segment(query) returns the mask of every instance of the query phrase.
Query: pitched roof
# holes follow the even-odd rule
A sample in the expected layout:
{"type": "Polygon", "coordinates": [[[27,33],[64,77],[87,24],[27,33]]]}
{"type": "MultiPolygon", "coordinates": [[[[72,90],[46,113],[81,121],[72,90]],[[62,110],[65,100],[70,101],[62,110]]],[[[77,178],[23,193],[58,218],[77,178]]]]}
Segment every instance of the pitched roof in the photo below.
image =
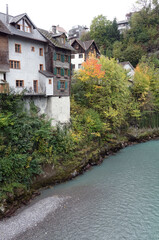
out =
{"type": "Polygon", "coordinates": [[[40,69],[39,71],[40,73],[47,77],[53,77],[54,76],[53,73],[49,72],[45,70],[41,71],[40,69]]]}
{"type": "Polygon", "coordinates": [[[3,23],[0,19],[0,32],[7,34],[11,34],[11,33],[8,29],[3,23]]]}
{"type": "Polygon", "coordinates": [[[71,47],[76,40],[84,50],[87,51],[93,43],[94,43],[98,51],[99,52],[98,48],[94,40],[90,40],[82,42],[82,41],[78,39],[74,39],[71,44],[71,47]]]}
{"type": "Polygon", "coordinates": [[[9,24],[6,23],[6,14],[2,13],[0,13],[0,19],[7,30],[13,35],[14,35],[26,38],[40,41],[45,42],[47,42],[45,38],[40,34],[35,26],[29,18],[26,13],[24,14],[19,15],[14,17],[10,15],[8,16],[9,18],[9,24]],[[17,22],[24,17],[26,17],[32,25],[34,29],[33,29],[31,33],[26,32],[18,30],[18,28],[17,30],[13,24],[17,22]]]}
{"type": "Polygon", "coordinates": [[[65,29],[64,28],[59,26],[58,24],[56,27],[56,31],[60,33],[65,33],[66,34],[67,33],[65,29]]]}
{"type": "Polygon", "coordinates": [[[42,29],[38,29],[41,34],[48,40],[56,47],[66,49],[72,51],[74,51],[74,48],[67,42],[65,42],[65,44],[60,43],[56,38],[58,37],[56,36],[55,36],[51,33],[46,30],[42,29]]]}
{"type": "Polygon", "coordinates": [[[129,65],[132,69],[133,71],[134,69],[134,68],[130,62],[128,61],[124,61],[126,62],[120,62],[119,64],[123,66],[123,67],[127,65],[129,65]]]}
{"type": "Polygon", "coordinates": [[[35,28],[35,25],[34,24],[30,19],[27,14],[28,13],[24,13],[22,14],[21,14],[11,18],[9,22],[10,24],[17,23],[23,18],[26,17],[29,22],[31,23],[34,28],[35,28]]]}

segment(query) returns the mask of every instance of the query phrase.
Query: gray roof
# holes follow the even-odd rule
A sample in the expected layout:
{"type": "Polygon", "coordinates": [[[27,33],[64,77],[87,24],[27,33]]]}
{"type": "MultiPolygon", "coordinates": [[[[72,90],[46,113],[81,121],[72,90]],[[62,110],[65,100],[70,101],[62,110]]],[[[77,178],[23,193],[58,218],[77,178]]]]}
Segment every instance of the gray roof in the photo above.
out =
{"type": "MultiPolygon", "coordinates": [[[[55,35],[54,35],[46,30],[42,29],[38,29],[41,34],[50,42],[56,47],[69,50],[72,51],[74,51],[74,48],[67,42],[64,43],[66,44],[63,44],[57,40],[57,36],[55,35]]],[[[59,37],[61,35],[60,33],[59,37]]]]}
{"type": "Polygon", "coordinates": [[[51,77],[52,78],[54,76],[53,73],[49,72],[45,70],[43,71],[39,70],[40,73],[47,77],[51,77]]]}
{"type": "Polygon", "coordinates": [[[11,34],[11,33],[1,20],[0,21],[0,32],[7,34],[11,34]]]}
{"type": "Polygon", "coordinates": [[[0,19],[8,30],[9,30],[12,35],[14,35],[30,39],[44,42],[47,42],[45,38],[41,35],[35,26],[29,18],[26,13],[19,15],[14,17],[9,15],[9,24],[7,24],[6,19],[6,14],[2,13],[0,13],[0,19]],[[24,17],[26,17],[32,25],[33,27],[32,32],[30,33],[22,31],[19,30],[14,27],[15,22],[16,23],[24,17]]]}
{"type": "Polygon", "coordinates": [[[94,44],[95,44],[96,47],[98,51],[99,52],[98,48],[94,40],[90,40],[82,42],[82,41],[78,39],[74,39],[71,43],[72,46],[74,42],[77,41],[84,50],[87,51],[93,43],[94,44]]]}
{"type": "Polygon", "coordinates": [[[126,62],[120,62],[119,64],[123,66],[124,68],[125,65],[129,65],[132,69],[133,71],[134,69],[134,68],[130,62],[128,61],[124,61],[126,62]]]}

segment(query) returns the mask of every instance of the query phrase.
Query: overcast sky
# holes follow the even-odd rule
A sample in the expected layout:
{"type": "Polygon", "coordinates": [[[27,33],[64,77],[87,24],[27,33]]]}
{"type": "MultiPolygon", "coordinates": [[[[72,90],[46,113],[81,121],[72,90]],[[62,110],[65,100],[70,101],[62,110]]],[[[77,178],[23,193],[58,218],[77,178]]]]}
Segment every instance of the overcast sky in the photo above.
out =
{"type": "Polygon", "coordinates": [[[107,17],[107,19],[112,20],[116,17],[118,21],[125,19],[125,15],[134,9],[133,6],[137,0],[95,0],[97,1],[89,0],[39,0],[0,0],[0,12],[6,13],[6,3],[9,7],[9,14],[14,16],[23,13],[27,13],[30,18],[35,25],[40,28],[45,28],[43,29],[49,30],[52,25],[58,25],[58,24],[62,27],[67,31],[71,29],[75,25],[85,25],[89,28],[93,18],[101,14],[107,17]]]}

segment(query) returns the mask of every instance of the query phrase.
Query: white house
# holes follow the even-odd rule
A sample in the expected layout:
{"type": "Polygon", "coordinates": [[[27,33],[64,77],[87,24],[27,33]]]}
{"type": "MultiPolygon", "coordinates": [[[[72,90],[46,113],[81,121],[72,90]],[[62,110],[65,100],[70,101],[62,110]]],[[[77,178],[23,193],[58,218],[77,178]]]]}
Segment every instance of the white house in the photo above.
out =
{"type": "MultiPolygon", "coordinates": [[[[19,15],[14,17],[4,13],[0,13],[0,93],[4,93],[4,86],[9,86],[9,90],[13,90],[18,93],[24,92],[24,97],[26,101],[26,105],[29,109],[29,102],[32,100],[39,109],[39,114],[46,114],[47,117],[52,119],[52,125],[55,125],[59,122],[64,123],[69,122],[70,116],[70,92],[66,90],[67,94],[67,97],[64,96],[65,89],[59,90],[55,95],[55,88],[57,88],[55,84],[54,75],[52,67],[50,72],[47,65],[51,65],[49,64],[47,56],[51,54],[48,53],[50,44],[49,40],[44,36],[43,36],[33,23],[26,13],[19,15]]],[[[69,80],[68,75],[67,77],[67,83],[69,80]]],[[[71,50],[69,50],[69,54],[71,55],[71,50]]],[[[54,40],[55,43],[58,40],[54,40]]],[[[68,67],[71,65],[69,63],[68,67]]]]}

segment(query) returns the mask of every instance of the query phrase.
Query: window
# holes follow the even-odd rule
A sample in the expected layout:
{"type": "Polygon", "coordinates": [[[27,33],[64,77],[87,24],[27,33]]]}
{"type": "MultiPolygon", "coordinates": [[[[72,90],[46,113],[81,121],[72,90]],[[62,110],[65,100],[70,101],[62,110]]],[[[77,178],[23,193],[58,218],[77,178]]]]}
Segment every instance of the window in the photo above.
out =
{"type": "Polygon", "coordinates": [[[63,80],[59,80],[57,83],[57,89],[63,91],[67,89],[67,81],[63,80]]]}
{"type": "Polygon", "coordinates": [[[79,54],[79,58],[83,58],[83,54],[79,54]]]}
{"type": "Polygon", "coordinates": [[[42,56],[43,56],[43,48],[39,48],[39,55],[42,56]]]}
{"type": "Polygon", "coordinates": [[[24,80],[16,80],[16,87],[24,87],[24,80]]]}
{"type": "Polygon", "coordinates": [[[33,80],[33,89],[35,93],[38,93],[38,80],[33,80]]]}
{"type": "Polygon", "coordinates": [[[64,75],[68,76],[68,69],[64,69],[64,75]]]}
{"type": "Polygon", "coordinates": [[[64,61],[67,62],[68,62],[68,55],[65,55],[64,57],[64,61]]]}
{"type": "Polygon", "coordinates": [[[42,72],[43,70],[43,64],[40,64],[39,67],[42,72]]]}
{"type": "Polygon", "coordinates": [[[75,68],[75,64],[72,64],[72,70],[76,69],[75,68]]]}
{"type": "Polygon", "coordinates": [[[32,53],[33,52],[35,52],[35,47],[33,45],[31,48],[32,53]]]}
{"type": "Polygon", "coordinates": [[[75,55],[73,54],[71,54],[71,59],[74,59],[75,57],[75,55]]]}
{"type": "Polygon", "coordinates": [[[31,33],[31,27],[26,20],[22,19],[21,19],[16,26],[16,27],[18,30],[26,32],[31,33]]]}
{"type": "Polygon", "coordinates": [[[57,60],[61,61],[59,60],[61,60],[61,56],[58,52],[57,55],[57,60]]]}
{"type": "Polygon", "coordinates": [[[49,79],[49,84],[52,84],[52,79],[49,79]]]}
{"type": "Polygon", "coordinates": [[[65,88],[65,81],[60,81],[60,89],[64,90],[65,88]]]}
{"type": "Polygon", "coordinates": [[[61,68],[58,67],[57,70],[57,74],[60,75],[61,75],[61,68]]]}
{"type": "Polygon", "coordinates": [[[20,69],[20,61],[10,60],[10,68],[13,69],[20,69]]]}
{"type": "Polygon", "coordinates": [[[15,44],[15,52],[20,53],[21,53],[21,45],[19,44],[15,44]]]}
{"type": "Polygon", "coordinates": [[[81,69],[82,68],[82,64],[78,64],[78,69],[81,69]]]}

